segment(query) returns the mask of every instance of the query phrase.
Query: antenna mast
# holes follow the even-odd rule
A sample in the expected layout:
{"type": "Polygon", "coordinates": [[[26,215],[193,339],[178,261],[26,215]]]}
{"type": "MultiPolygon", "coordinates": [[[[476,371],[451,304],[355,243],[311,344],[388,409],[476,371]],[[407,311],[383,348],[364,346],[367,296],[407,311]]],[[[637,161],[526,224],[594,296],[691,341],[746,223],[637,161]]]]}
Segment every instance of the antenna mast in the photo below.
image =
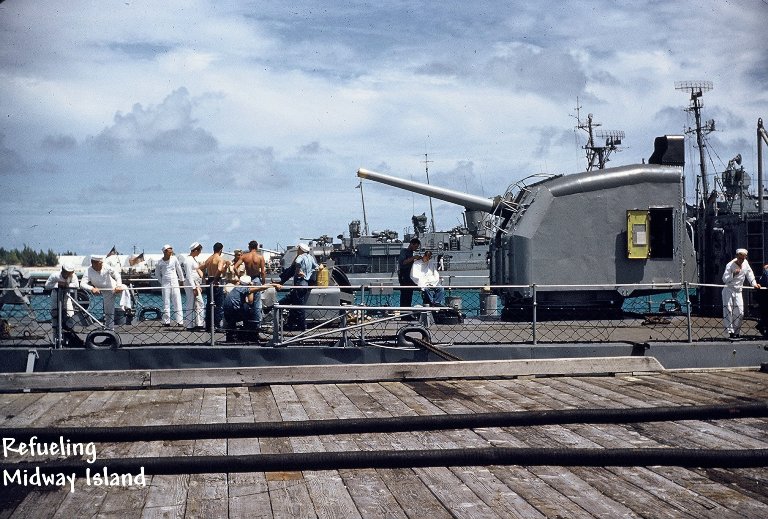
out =
{"type": "MultiPolygon", "coordinates": [[[[431,221],[432,233],[436,232],[435,220],[432,201],[432,197],[429,197],[429,204],[431,216],[431,221]]],[[[424,153],[425,159],[423,162],[425,163],[425,168],[427,184],[430,185],[428,170],[428,164],[435,161],[428,160],[428,153],[424,153]]]]}
{"type": "Polygon", "coordinates": [[[367,236],[369,233],[368,225],[365,207],[363,188],[363,184],[361,180],[358,186],[355,186],[360,189],[361,193],[362,208],[363,216],[363,235],[367,236]]]}
{"type": "Polygon", "coordinates": [[[595,131],[596,127],[602,126],[601,123],[593,122],[593,114],[588,114],[586,123],[581,121],[579,115],[580,107],[577,100],[576,114],[577,122],[577,128],[583,130],[587,133],[588,137],[587,143],[581,148],[585,150],[588,163],[587,167],[587,171],[592,171],[596,165],[598,169],[604,169],[611,153],[618,150],[625,136],[624,132],[619,130],[605,131],[595,131]],[[601,146],[595,145],[595,137],[601,139],[605,139],[605,145],[601,146]]]}
{"type": "Polygon", "coordinates": [[[685,133],[688,134],[695,133],[700,156],[700,170],[702,190],[702,201],[706,200],[710,193],[706,172],[705,151],[705,134],[708,134],[715,130],[715,125],[714,120],[709,120],[703,127],[701,121],[701,109],[703,106],[702,98],[704,92],[712,90],[714,84],[710,81],[679,81],[675,83],[675,89],[681,91],[690,92],[690,106],[685,111],[694,113],[696,129],[688,128],[685,133]]]}

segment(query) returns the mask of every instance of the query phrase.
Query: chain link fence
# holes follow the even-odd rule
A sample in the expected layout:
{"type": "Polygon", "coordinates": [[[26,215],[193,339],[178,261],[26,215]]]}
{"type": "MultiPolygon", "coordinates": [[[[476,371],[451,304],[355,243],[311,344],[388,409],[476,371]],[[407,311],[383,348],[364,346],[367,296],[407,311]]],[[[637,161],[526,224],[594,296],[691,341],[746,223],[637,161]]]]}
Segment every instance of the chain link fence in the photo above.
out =
{"type": "MultiPolygon", "coordinates": [[[[352,287],[332,287],[349,293],[349,304],[308,302],[307,308],[308,331],[291,331],[285,325],[292,307],[275,302],[287,293],[287,288],[264,301],[261,325],[259,331],[205,326],[190,329],[176,323],[187,310],[185,294],[182,286],[180,314],[172,315],[171,325],[163,325],[163,303],[160,287],[129,288],[131,308],[123,308],[115,301],[114,331],[122,347],[150,345],[266,345],[277,346],[374,344],[394,347],[403,346],[403,329],[421,328],[427,331],[427,339],[435,344],[483,345],[525,343],[538,344],[609,342],[695,342],[727,339],[720,305],[699,303],[701,290],[720,290],[716,285],[668,285],[649,295],[625,298],[621,307],[590,307],[588,315],[580,308],[544,303],[537,298],[544,290],[566,292],[584,286],[536,287],[518,287],[533,295],[527,300],[515,301],[513,318],[505,312],[500,289],[509,287],[456,286],[445,289],[446,308],[422,306],[419,290],[413,294],[413,307],[400,307],[400,286],[363,285],[352,287]]],[[[104,331],[104,297],[78,290],[69,294],[71,309],[62,310],[60,335],[55,301],[40,287],[3,288],[0,297],[0,347],[85,347],[89,336],[104,331]]],[[[762,339],[760,316],[760,292],[744,287],[745,310],[741,336],[746,339],[762,339]]],[[[209,324],[216,310],[211,287],[205,286],[204,309],[209,324]]],[[[632,285],[615,289],[633,294],[639,287],[632,285]]],[[[110,340],[110,333],[100,334],[110,340]]]]}

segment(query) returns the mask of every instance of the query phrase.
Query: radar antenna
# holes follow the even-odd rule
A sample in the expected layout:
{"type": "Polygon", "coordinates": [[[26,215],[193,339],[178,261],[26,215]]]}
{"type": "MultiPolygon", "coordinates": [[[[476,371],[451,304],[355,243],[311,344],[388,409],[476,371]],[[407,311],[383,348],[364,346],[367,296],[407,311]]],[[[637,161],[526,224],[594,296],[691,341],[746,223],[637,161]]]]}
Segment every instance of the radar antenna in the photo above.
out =
{"type": "Polygon", "coordinates": [[[576,114],[577,122],[577,128],[586,132],[588,136],[587,143],[581,147],[585,150],[588,164],[587,171],[592,171],[597,165],[597,169],[605,169],[611,153],[618,150],[625,136],[624,131],[614,130],[611,131],[599,130],[594,129],[603,125],[593,121],[593,114],[588,114],[586,122],[582,122],[579,115],[580,107],[577,100],[576,114]],[[599,145],[595,143],[595,138],[600,139],[605,139],[605,145],[599,145]]]}
{"type": "Polygon", "coordinates": [[[712,81],[676,81],[674,89],[690,93],[690,105],[685,111],[693,113],[695,118],[695,128],[689,128],[685,131],[686,135],[695,133],[700,156],[700,169],[702,192],[702,201],[707,199],[709,195],[709,187],[706,173],[705,152],[705,136],[715,130],[715,125],[714,120],[709,120],[703,126],[701,120],[701,109],[703,105],[702,97],[704,92],[714,89],[712,81]]]}

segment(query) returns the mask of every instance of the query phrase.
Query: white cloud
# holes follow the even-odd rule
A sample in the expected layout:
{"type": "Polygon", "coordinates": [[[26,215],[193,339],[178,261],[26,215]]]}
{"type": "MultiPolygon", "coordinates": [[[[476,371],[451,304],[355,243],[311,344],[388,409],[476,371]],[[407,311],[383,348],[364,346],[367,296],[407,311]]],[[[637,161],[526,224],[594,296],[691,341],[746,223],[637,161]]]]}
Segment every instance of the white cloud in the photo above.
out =
{"type": "Polygon", "coordinates": [[[160,105],[144,108],[138,103],[134,105],[130,113],[125,114],[119,113],[115,115],[114,124],[110,127],[106,128],[95,137],[94,142],[97,148],[131,155],[150,153],[176,153],[193,154],[214,151],[217,147],[216,139],[204,129],[199,127],[192,117],[192,103],[186,88],[182,87],[169,95],[160,105]]]}
{"type": "MultiPolygon", "coordinates": [[[[44,1],[0,3],[0,154],[0,190],[35,197],[33,189],[15,184],[20,174],[48,180],[52,175],[75,191],[93,193],[116,186],[121,196],[141,206],[146,218],[93,228],[92,237],[111,247],[115,225],[133,242],[191,241],[202,235],[235,242],[246,229],[267,243],[292,242],[301,235],[339,234],[358,207],[355,170],[362,166],[420,180],[424,152],[430,154],[433,182],[488,196],[502,192],[508,184],[533,172],[577,172],[586,162],[573,130],[576,100],[606,128],[626,131],[626,149],[615,158],[618,164],[648,158],[655,135],[680,132],[686,122],[687,97],[673,88],[675,80],[707,79],[716,85],[706,96],[705,109],[723,125],[716,139],[722,158],[742,152],[748,169],[754,122],[768,103],[768,42],[762,33],[768,6],[758,0],[617,3],[611,0],[572,0],[545,6],[535,2],[391,3],[370,5],[306,2],[216,2],[205,0],[133,1],[109,5],[82,0],[67,3],[44,1]],[[234,228],[230,205],[243,202],[259,208],[259,216],[239,216],[241,228],[234,228]],[[203,227],[185,222],[184,211],[213,215],[203,227]],[[153,222],[168,217],[177,236],[160,236],[153,222]],[[307,209],[299,223],[290,211],[298,204],[307,209]],[[165,209],[170,200],[178,213],[165,209]]],[[[369,218],[396,230],[408,224],[413,203],[410,194],[370,186],[369,218]]],[[[68,247],[58,225],[81,222],[78,196],[60,202],[57,224],[39,223],[41,246],[68,247]]],[[[0,209],[0,218],[10,228],[26,229],[8,203],[0,209]]],[[[24,238],[0,233],[0,245],[12,246],[24,238]]],[[[461,209],[440,205],[441,220],[452,220],[442,214],[461,209]]]]}

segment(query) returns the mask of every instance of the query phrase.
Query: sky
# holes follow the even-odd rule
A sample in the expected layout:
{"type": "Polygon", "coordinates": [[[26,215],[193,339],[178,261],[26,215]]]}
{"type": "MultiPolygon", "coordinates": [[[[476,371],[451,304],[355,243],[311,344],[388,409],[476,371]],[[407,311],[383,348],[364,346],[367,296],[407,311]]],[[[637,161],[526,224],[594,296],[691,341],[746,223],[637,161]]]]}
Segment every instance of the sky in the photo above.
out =
{"type": "MultiPolygon", "coordinates": [[[[610,166],[638,163],[651,156],[654,136],[682,133],[693,124],[687,93],[675,89],[675,81],[712,81],[713,89],[704,94],[704,118],[717,121],[706,148],[710,181],[739,152],[747,172],[757,179],[757,118],[768,118],[768,0],[654,0],[623,2],[611,0],[314,2],[225,0],[100,1],[0,0],[0,247],[104,254],[115,244],[119,253],[158,253],[165,242],[182,251],[197,240],[208,250],[218,240],[230,251],[256,239],[266,247],[282,249],[301,240],[348,233],[349,221],[364,218],[357,169],[364,168],[424,183],[427,163],[431,184],[489,197],[505,193],[510,186],[533,174],[568,174],[586,170],[585,133],[574,128],[590,112],[603,130],[625,132],[622,148],[611,156],[610,166]]],[[[403,231],[411,225],[411,214],[429,213],[428,198],[367,181],[362,185],[369,229],[403,231]]],[[[460,224],[462,207],[434,201],[436,227],[446,230],[460,224]]],[[[686,178],[693,187],[698,166],[698,150],[687,146],[686,178]]]]}

